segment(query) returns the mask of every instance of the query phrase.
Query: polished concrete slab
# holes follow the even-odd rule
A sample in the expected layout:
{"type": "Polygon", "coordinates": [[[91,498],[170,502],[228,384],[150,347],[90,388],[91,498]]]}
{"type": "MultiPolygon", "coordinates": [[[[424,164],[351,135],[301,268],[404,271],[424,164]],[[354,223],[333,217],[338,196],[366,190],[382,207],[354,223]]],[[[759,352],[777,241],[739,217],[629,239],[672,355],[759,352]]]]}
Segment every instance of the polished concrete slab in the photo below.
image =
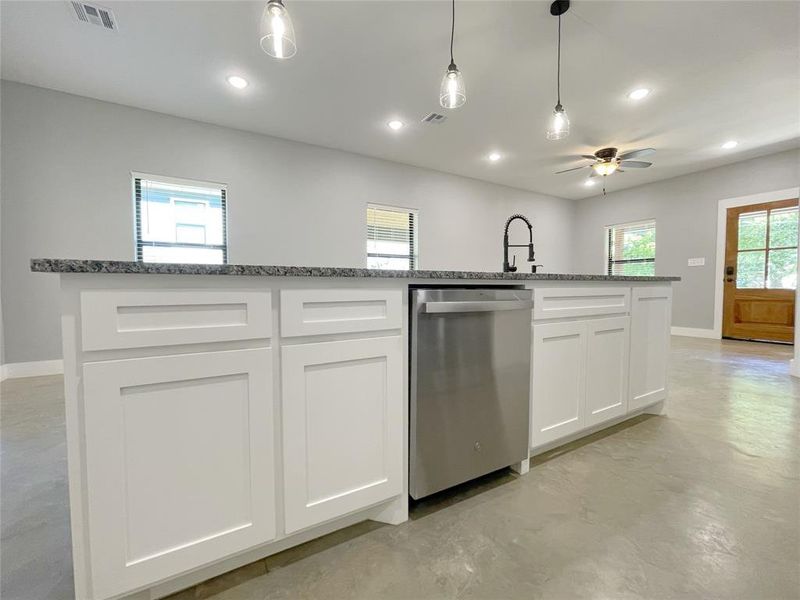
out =
{"type": "MultiPolygon", "coordinates": [[[[262,599],[501,598],[800,599],[800,382],[787,376],[790,348],[774,345],[674,337],[671,366],[671,404],[669,417],[644,416],[535,458],[530,474],[521,478],[506,470],[414,505],[410,522],[397,527],[366,522],[248,566],[175,595],[174,600],[196,598],[223,600],[262,599]]],[[[71,583],[61,378],[48,377],[4,381],[0,406],[2,454],[2,591],[2,598],[71,598],[71,583]]]]}

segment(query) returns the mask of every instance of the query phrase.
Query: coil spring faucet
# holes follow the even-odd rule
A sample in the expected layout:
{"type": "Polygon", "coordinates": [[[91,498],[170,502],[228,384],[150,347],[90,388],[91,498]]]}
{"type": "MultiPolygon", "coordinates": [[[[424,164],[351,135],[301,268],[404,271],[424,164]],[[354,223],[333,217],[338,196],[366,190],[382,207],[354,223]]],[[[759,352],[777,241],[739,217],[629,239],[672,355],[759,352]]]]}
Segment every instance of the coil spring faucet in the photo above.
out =
{"type": "MultiPolygon", "coordinates": [[[[515,256],[513,264],[509,264],[509,248],[522,247],[527,246],[529,251],[528,262],[534,262],[535,258],[533,240],[532,225],[526,217],[520,214],[513,214],[506,222],[504,231],[503,246],[504,255],[503,272],[514,272],[518,270],[515,264],[515,256]],[[527,225],[529,232],[529,243],[526,245],[509,244],[509,238],[508,233],[510,224],[517,219],[522,220],[527,225]]],[[[532,272],[536,272],[537,265],[533,265],[532,272]]]]}

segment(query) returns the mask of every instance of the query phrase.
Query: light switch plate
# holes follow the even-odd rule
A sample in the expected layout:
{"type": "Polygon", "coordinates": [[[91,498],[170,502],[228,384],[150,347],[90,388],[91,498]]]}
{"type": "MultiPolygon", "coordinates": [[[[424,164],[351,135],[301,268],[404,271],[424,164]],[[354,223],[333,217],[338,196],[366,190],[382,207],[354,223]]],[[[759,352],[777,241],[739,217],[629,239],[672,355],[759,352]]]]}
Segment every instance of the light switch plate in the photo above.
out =
{"type": "Polygon", "coordinates": [[[691,267],[700,266],[704,266],[705,264],[705,259],[704,257],[701,257],[697,258],[689,258],[688,261],[688,266],[691,267]]]}

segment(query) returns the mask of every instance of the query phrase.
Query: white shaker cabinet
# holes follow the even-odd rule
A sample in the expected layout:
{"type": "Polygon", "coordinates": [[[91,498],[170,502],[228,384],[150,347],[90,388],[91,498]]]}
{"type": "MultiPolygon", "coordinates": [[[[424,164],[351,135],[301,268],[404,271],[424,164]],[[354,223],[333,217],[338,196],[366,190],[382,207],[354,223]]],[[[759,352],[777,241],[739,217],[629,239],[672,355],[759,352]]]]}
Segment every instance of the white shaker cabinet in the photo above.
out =
{"type": "Polygon", "coordinates": [[[667,395],[667,372],[670,343],[672,289],[667,286],[633,288],[631,312],[631,345],[629,410],[636,410],[665,399],[667,395]]]}
{"type": "Polygon", "coordinates": [[[371,506],[401,494],[403,490],[403,385],[404,346],[402,337],[398,336],[286,345],[281,348],[282,371],[283,457],[285,524],[288,534],[371,506]]]}
{"type": "Polygon", "coordinates": [[[89,556],[94,597],[105,598],[128,592],[272,540],[275,536],[272,376],[271,349],[259,348],[89,362],[83,366],[86,474],[89,556]]]}
{"type": "Polygon", "coordinates": [[[624,417],[628,411],[630,352],[630,307],[631,291],[629,287],[554,288],[534,289],[538,304],[533,313],[531,404],[531,448],[541,448],[563,439],[573,437],[605,422],[624,417]]]}
{"type": "Polygon", "coordinates": [[[577,432],[584,428],[585,419],[586,369],[586,355],[587,333],[585,321],[570,321],[557,323],[534,324],[532,334],[531,405],[531,446],[536,447],[577,432]]]}
{"type": "Polygon", "coordinates": [[[585,426],[590,427],[618,417],[624,416],[627,412],[628,404],[629,343],[630,337],[629,316],[591,320],[586,322],[587,333],[586,404],[585,426]]]}

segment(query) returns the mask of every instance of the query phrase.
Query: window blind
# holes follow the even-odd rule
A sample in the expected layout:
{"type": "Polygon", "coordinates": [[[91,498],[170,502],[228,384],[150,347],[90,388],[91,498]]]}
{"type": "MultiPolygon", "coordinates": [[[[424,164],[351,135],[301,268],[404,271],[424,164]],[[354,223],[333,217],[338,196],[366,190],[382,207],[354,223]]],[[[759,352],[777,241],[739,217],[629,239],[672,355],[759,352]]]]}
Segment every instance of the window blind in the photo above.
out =
{"type": "Polygon", "coordinates": [[[226,187],[185,180],[134,175],[133,181],[135,214],[136,261],[144,262],[222,264],[227,263],[227,208],[226,187]]]}
{"type": "Polygon", "coordinates": [[[615,225],[606,228],[607,258],[607,274],[611,275],[650,276],[655,275],[656,229],[655,220],[641,222],[615,225]]]}
{"type": "Polygon", "coordinates": [[[369,204],[367,208],[367,264],[368,268],[406,270],[418,268],[417,234],[418,222],[418,212],[412,209],[375,205],[369,204]]]}

